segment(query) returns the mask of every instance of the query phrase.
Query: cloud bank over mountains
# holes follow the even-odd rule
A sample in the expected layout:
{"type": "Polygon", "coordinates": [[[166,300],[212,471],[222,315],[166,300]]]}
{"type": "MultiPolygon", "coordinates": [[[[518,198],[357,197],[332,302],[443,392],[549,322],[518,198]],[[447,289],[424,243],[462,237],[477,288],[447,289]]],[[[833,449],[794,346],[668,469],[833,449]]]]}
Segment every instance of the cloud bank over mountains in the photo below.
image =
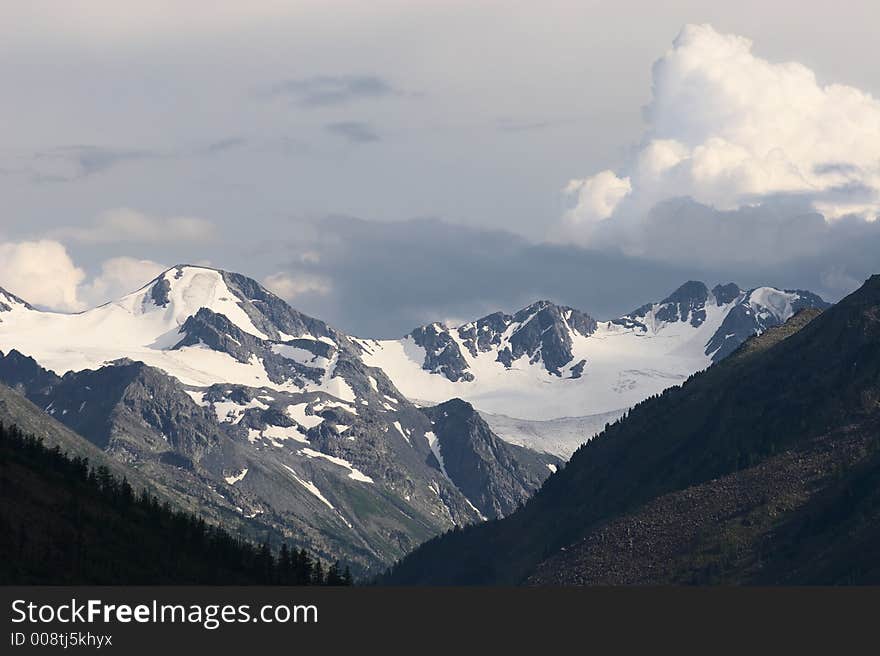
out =
{"type": "Polygon", "coordinates": [[[86,277],[86,273],[75,265],[63,244],[50,240],[29,241],[0,243],[0,286],[32,303],[59,310],[72,311],[83,309],[78,290],[86,277]]]}
{"type": "MultiPolygon", "coordinates": [[[[873,223],[880,212],[880,101],[853,87],[837,84],[821,85],[812,70],[796,62],[773,63],[754,54],[749,38],[720,33],[708,25],[686,25],[652,71],[652,100],[643,112],[648,125],[642,140],[622,171],[605,170],[585,179],[571,181],[564,191],[574,200],[553,236],[595,247],[617,246],[628,253],[666,259],[681,255],[658,246],[652,224],[659,221],[668,229],[675,227],[674,209],[689,214],[677,227],[694,230],[697,214],[716,238],[711,257],[736,260],[750,235],[751,243],[764,239],[778,247],[774,257],[787,260],[809,252],[802,235],[790,234],[788,246],[773,238],[782,224],[824,240],[844,216],[873,223]],[[826,230],[816,225],[816,215],[831,227],[826,230]],[[672,199],[690,199],[675,206],[663,203],[672,199]]],[[[678,241],[687,241],[689,233],[681,233],[678,241]]]]}
{"type": "Polygon", "coordinates": [[[99,271],[93,277],[77,265],[65,246],[59,241],[48,239],[30,241],[0,242],[0,286],[7,290],[40,307],[65,312],[78,312],[122,296],[136,290],[163,271],[166,267],[154,261],[124,256],[111,258],[103,262],[99,271]]]}
{"type": "MultiPolygon", "coordinates": [[[[0,285],[39,306],[77,312],[136,290],[167,266],[181,262],[206,263],[251,275],[301,309],[352,333],[372,337],[395,337],[427,321],[463,320],[549,298],[606,319],[663,296],[686,279],[811,289],[829,300],[839,299],[880,268],[880,102],[865,91],[821,80],[804,64],[774,62],[757,54],[749,40],[702,25],[687,25],[652,69],[652,98],[644,110],[645,128],[636,125],[623,136],[584,114],[611,98],[579,76],[597,96],[577,102],[578,92],[566,86],[564,107],[483,122],[509,140],[501,151],[476,128],[450,120],[424,132],[433,140],[409,142],[412,150],[399,150],[405,121],[389,122],[422,78],[364,63],[377,73],[348,73],[340,65],[277,71],[238,90],[250,113],[230,113],[227,129],[140,147],[20,145],[0,155],[0,183],[8,184],[11,207],[0,220],[0,285]],[[242,116],[261,126],[265,112],[308,118],[330,150],[307,138],[294,157],[261,161],[280,135],[242,132],[242,116]],[[396,213],[370,206],[369,197],[394,200],[410,194],[420,199],[396,213]],[[596,172],[566,185],[568,211],[551,202],[567,177],[596,172]],[[526,191],[550,200],[546,212],[522,208],[526,191]],[[37,218],[15,211],[14,200],[47,207],[37,218]],[[563,134],[570,158],[541,149],[563,134]],[[389,147],[408,165],[405,172],[386,167],[389,147]],[[334,172],[332,189],[314,183],[317,169],[334,172]],[[493,184],[508,165],[522,184],[493,184]],[[479,162],[479,155],[503,152],[504,162],[479,162]],[[459,129],[469,134],[468,149],[453,141],[459,129]],[[246,164],[219,175],[218,162],[246,164]],[[359,184],[347,186],[344,171],[357,171],[359,184]],[[463,207],[478,198],[481,218],[463,207]],[[440,162],[440,168],[425,176],[419,166],[440,162]],[[146,192],[130,184],[129,175],[149,184],[146,192]],[[610,153],[617,145],[621,154],[609,168],[610,153]],[[568,124],[547,117],[578,116],[568,124]],[[268,193],[279,182],[285,195],[268,193]],[[30,184],[30,178],[62,184],[30,184]]],[[[676,23],[638,61],[642,72],[663,48],[676,23]]],[[[615,100],[614,113],[633,113],[643,94],[631,94],[632,103],[615,100]]],[[[422,112],[445,103],[419,102],[407,107],[422,112]]],[[[97,141],[88,135],[58,141],[85,144],[97,141]]],[[[633,75],[613,77],[647,90],[633,75]]],[[[445,48],[438,71],[449,68],[445,48]]],[[[757,49],[775,46],[764,35],[757,49]]],[[[462,108],[457,118],[474,116],[472,109],[462,108]]],[[[300,144],[296,131],[283,144],[300,144]]],[[[129,139],[131,119],[119,133],[129,139]]],[[[193,117],[191,109],[172,116],[193,117]]]]}

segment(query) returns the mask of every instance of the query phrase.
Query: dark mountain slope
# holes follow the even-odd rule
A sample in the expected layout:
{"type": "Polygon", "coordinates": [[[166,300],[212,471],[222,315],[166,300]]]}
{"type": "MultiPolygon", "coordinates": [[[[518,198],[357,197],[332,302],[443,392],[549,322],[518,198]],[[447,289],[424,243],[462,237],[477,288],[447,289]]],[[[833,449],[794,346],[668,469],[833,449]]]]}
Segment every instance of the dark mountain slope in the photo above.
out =
{"type": "Polygon", "coordinates": [[[652,499],[754,466],[784,451],[847,426],[867,426],[880,412],[880,276],[874,276],[859,290],[791,334],[810,315],[799,315],[793,323],[753,340],[724,361],[693,377],[686,383],[638,405],[625,417],[578,451],[564,470],[550,478],[525,508],[505,520],[463,530],[433,540],[394,568],[387,581],[394,583],[521,583],[532,573],[539,562],[586,536],[600,524],[634,511],[652,499]]]}
{"type": "Polygon", "coordinates": [[[0,382],[0,422],[8,426],[16,425],[24,432],[41,440],[49,448],[57,447],[63,452],[73,457],[87,458],[94,466],[106,466],[116,477],[126,477],[135,488],[150,488],[145,478],[132,468],[111,457],[103,451],[50,416],[18,392],[0,382]]]}
{"type": "MultiPolygon", "coordinates": [[[[436,427],[425,413],[403,400],[390,384],[370,376],[366,368],[356,374],[367,380],[361,394],[373,400],[372,405],[328,402],[323,392],[293,393],[234,385],[215,385],[202,392],[191,393],[178,380],[144,363],[121,359],[101,368],[56,376],[14,349],[0,359],[0,376],[37,404],[32,413],[64,424],[105,459],[119,464],[118,473],[140,481],[174,505],[234,530],[286,538],[328,560],[342,559],[359,573],[372,566],[377,572],[447,526],[511,513],[535,491],[560,460],[502,442],[467,403],[438,416],[436,427]],[[450,457],[450,476],[445,476],[436,452],[450,457]]],[[[337,372],[349,365],[337,362],[337,372]]]]}
{"type": "Polygon", "coordinates": [[[508,515],[528,499],[553,470],[562,465],[562,460],[549,454],[542,454],[505,442],[496,436],[476,410],[468,403],[458,398],[436,406],[422,409],[432,422],[432,432],[436,434],[443,470],[483,516],[494,519],[508,515]]]}
{"type": "MultiPolygon", "coordinates": [[[[91,466],[105,468],[118,479],[126,478],[137,495],[144,490],[176,509],[197,514],[212,524],[221,524],[231,531],[245,535],[252,539],[263,538],[268,534],[278,537],[279,533],[267,522],[257,517],[249,519],[242,517],[233,504],[242,502],[238,495],[228,499],[217,494],[217,486],[209,479],[192,470],[192,462],[182,456],[178,459],[165,456],[176,453],[170,450],[159,454],[154,458],[139,461],[130,457],[120,458],[119,453],[105,451],[55,418],[74,420],[78,413],[58,411],[55,416],[46,412],[25,397],[20,385],[14,390],[0,382],[0,423],[6,426],[16,425],[21,431],[38,439],[48,448],[57,448],[72,458],[87,459],[91,466]]],[[[120,396],[115,390],[94,389],[95,397],[105,394],[120,396]]],[[[294,540],[300,536],[289,532],[287,536],[294,540]]],[[[234,495],[235,489],[228,489],[227,494],[234,495]]],[[[81,401],[77,401],[74,407],[78,407],[81,401]]],[[[0,366],[5,359],[0,358],[0,366]]]]}
{"type": "Polygon", "coordinates": [[[638,510],[594,528],[584,540],[564,548],[538,567],[528,582],[539,585],[566,585],[761,584],[812,583],[816,584],[873,583],[880,581],[880,563],[875,556],[880,548],[878,477],[878,425],[855,430],[851,427],[825,435],[747,469],[655,499],[638,510]],[[853,503],[856,490],[870,491],[858,506],[853,503]]]}
{"type": "Polygon", "coordinates": [[[321,582],[343,583],[337,572],[330,580],[316,577],[312,559],[304,550],[275,559],[268,547],[260,549],[195,517],[176,511],[146,493],[137,494],[128,482],[114,477],[105,467],[93,468],[81,456],[69,457],[59,449],[49,449],[39,440],[7,425],[0,425],[0,584],[305,584],[321,582]]]}

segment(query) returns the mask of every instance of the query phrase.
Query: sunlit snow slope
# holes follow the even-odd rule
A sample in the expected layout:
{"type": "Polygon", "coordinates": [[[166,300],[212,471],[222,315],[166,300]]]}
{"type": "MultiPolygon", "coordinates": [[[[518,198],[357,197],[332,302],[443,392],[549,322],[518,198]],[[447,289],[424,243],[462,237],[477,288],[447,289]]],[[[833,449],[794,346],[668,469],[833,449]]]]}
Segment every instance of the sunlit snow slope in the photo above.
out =
{"type": "Polygon", "coordinates": [[[356,406],[377,389],[369,371],[382,370],[396,389],[390,397],[380,398],[388,412],[394,410],[396,390],[414,402],[437,404],[458,397],[473,404],[503,439],[565,456],[627,408],[725,357],[747,338],[785,320],[801,308],[828,305],[812,293],[764,287],[745,291],[732,283],[709,289],[701,282],[687,282],[660,303],[649,303],[619,319],[601,322],[575,309],[540,300],[512,315],[499,312],[455,328],[432,323],[398,340],[365,340],[353,338],[299,313],[249,278],[204,267],[179,265],[122,299],[79,314],[40,312],[13,295],[0,291],[0,351],[17,349],[58,374],[96,368],[123,358],[155,366],[195,389],[223,383],[290,392],[322,392],[356,406]]]}
{"type": "Polygon", "coordinates": [[[365,363],[383,369],[405,396],[432,404],[455,396],[468,401],[484,413],[529,420],[547,420],[618,412],[672,385],[680,384],[689,376],[729,353],[748,337],[784,321],[801,307],[828,305],[810,292],[779,290],[767,287],[744,291],[734,285],[718,286],[710,291],[703,283],[689,282],[662,302],[646,305],[617,320],[596,322],[576,311],[541,301],[511,316],[498,313],[452,329],[438,324],[426,326],[399,340],[361,340],[365,363]]]}
{"type": "MultiPolygon", "coordinates": [[[[181,266],[168,271],[141,289],[121,299],[79,314],[62,314],[35,310],[21,301],[4,303],[11,308],[0,315],[0,350],[15,349],[34,358],[43,366],[59,374],[86,369],[95,369],[121,358],[141,361],[169,373],[187,385],[202,387],[219,382],[280,389],[304,389],[291,381],[272,380],[260,356],[237,357],[196,340],[194,344],[181,344],[186,334],[185,323],[203,308],[223,316],[244,334],[266,341],[303,340],[325,343],[332,351],[336,345],[326,326],[321,325],[324,334],[313,335],[302,329],[293,335],[283,333],[258,301],[242,297],[242,290],[232,290],[221,271],[197,266],[181,266]]],[[[326,375],[318,381],[309,381],[305,386],[312,390],[325,389],[336,396],[347,396],[344,383],[335,379],[329,366],[326,375]]],[[[304,360],[318,357],[304,348],[299,348],[304,360]]]]}

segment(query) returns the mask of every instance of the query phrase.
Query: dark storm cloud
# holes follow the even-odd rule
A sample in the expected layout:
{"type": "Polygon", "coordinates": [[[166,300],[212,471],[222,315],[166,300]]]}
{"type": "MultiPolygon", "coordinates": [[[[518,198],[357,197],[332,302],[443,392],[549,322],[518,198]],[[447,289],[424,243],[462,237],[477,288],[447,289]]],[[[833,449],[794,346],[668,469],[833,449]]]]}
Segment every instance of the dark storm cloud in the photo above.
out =
{"type": "Polygon", "coordinates": [[[509,232],[478,229],[431,220],[388,223],[336,217],[308,224],[297,224],[295,242],[278,246],[293,254],[284,270],[292,275],[316,276],[329,282],[330,293],[304,295],[293,300],[293,305],[355,334],[371,337],[399,336],[426,322],[450,320],[467,321],[497,310],[513,311],[541,298],[576,307],[600,319],[615,318],[649,301],[659,301],[688,279],[702,280],[711,287],[718,283],[735,282],[744,288],[768,285],[812,290],[833,301],[852,291],[872,273],[880,271],[880,225],[845,219],[829,226],[823,220],[803,222],[803,217],[778,221],[779,234],[771,235],[758,229],[766,226],[766,215],[750,224],[737,224],[744,232],[737,234],[718,212],[711,229],[687,214],[667,213],[665,228],[653,233],[661,249],[679,239],[675,257],[663,259],[627,255],[612,249],[600,251],[555,244],[535,244],[509,232]],[[755,254],[740,261],[712,261],[712,257],[694,257],[694,249],[715,249],[723,239],[755,254]],[[782,242],[796,242],[785,262],[771,256],[782,242]],[[825,243],[825,249],[807,245],[816,241],[825,243]]]}
{"type": "Polygon", "coordinates": [[[380,137],[370,125],[364,122],[350,121],[332,123],[325,125],[325,130],[350,142],[360,144],[380,141],[380,137]]]}
{"type": "Polygon", "coordinates": [[[880,234],[880,222],[869,222],[854,216],[827,221],[810,207],[814,197],[777,197],[732,211],[721,211],[689,199],[672,199],[656,205],[641,222],[611,220],[600,223],[593,245],[604,250],[616,247],[646,259],[697,267],[722,267],[732,270],[783,271],[805,261],[822,262],[837,266],[851,265],[858,275],[867,274],[880,267],[880,249],[876,248],[880,234]]]}
{"type": "Polygon", "coordinates": [[[306,295],[293,299],[293,304],[303,311],[319,316],[354,334],[372,337],[401,336],[419,325],[436,320],[469,320],[497,310],[512,311],[542,297],[584,309],[598,317],[615,316],[674,289],[689,276],[685,269],[661,264],[643,264],[621,257],[564,246],[532,244],[513,233],[472,228],[431,220],[388,223],[336,217],[309,224],[297,224],[295,241],[280,247],[294,252],[284,270],[292,275],[317,276],[330,281],[331,292],[319,295],[306,295]]]}
{"type": "Polygon", "coordinates": [[[285,80],[271,88],[268,95],[289,97],[301,107],[317,107],[346,104],[361,99],[387,96],[397,93],[391,84],[382,78],[374,75],[342,75],[340,76],[317,76],[305,78],[285,80]]]}
{"type": "MultiPolygon", "coordinates": [[[[612,219],[603,223],[595,235],[593,247],[605,250],[619,249],[643,260],[645,267],[656,261],[696,271],[716,271],[721,278],[728,277],[746,285],[766,285],[807,288],[833,301],[852,291],[871,275],[880,272],[880,221],[869,222],[855,215],[827,221],[811,207],[812,196],[778,196],[754,205],[731,211],[720,211],[689,199],[673,199],[656,205],[643,221],[635,223],[612,219]]],[[[859,190],[838,190],[840,194],[858,195],[859,190]]]]}

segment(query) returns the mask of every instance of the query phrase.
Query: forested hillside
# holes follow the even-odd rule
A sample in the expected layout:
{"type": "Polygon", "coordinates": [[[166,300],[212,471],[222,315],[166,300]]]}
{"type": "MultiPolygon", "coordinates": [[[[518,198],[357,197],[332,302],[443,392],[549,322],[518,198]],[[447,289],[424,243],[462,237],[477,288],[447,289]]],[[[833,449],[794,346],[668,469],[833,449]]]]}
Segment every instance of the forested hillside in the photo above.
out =
{"type": "Polygon", "coordinates": [[[116,478],[105,465],[94,468],[84,456],[68,457],[58,446],[48,450],[39,439],[25,434],[16,427],[0,425],[0,584],[271,584],[298,585],[350,583],[350,575],[335,565],[329,567],[313,558],[304,550],[291,550],[287,544],[258,546],[207,523],[195,516],[175,510],[144,491],[137,495],[127,480],[116,478]]]}

